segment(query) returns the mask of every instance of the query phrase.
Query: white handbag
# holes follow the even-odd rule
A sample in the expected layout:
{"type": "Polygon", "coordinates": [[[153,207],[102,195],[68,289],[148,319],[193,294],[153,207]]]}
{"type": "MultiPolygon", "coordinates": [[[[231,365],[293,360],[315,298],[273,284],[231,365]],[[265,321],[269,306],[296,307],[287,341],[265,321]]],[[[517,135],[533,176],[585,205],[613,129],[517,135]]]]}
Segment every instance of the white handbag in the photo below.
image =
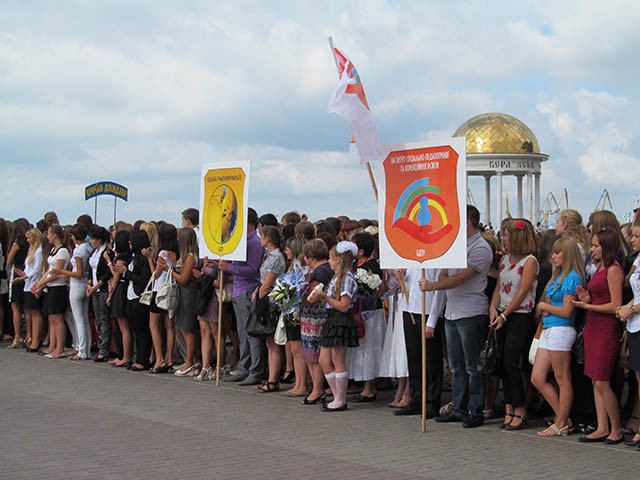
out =
{"type": "Polygon", "coordinates": [[[177,284],[172,274],[173,269],[170,269],[167,281],[159,288],[156,297],[156,306],[161,309],[169,311],[172,311],[176,309],[178,305],[178,289],[177,284]]]}
{"type": "Polygon", "coordinates": [[[151,303],[153,293],[151,285],[152,285],[154,279],[152,274],[144,290],[141,294],[139,298],[139,303],[149,306],[151,303]]]}
{"type": "Polygon", "coordinates": [[[528,359],[529,359],[529,363],[533,365],[538,347],[540,337],[542,333],[543,323],[540,321],[529,350],[529,354],[528,359]]]}
{"type": "Polygon", "coordinates": [[[281,313],[278,320],[274,334],[274,342],[278,345],[285,345],[287,342],[287,338],[285,324],[285,314],[281,313]]]}

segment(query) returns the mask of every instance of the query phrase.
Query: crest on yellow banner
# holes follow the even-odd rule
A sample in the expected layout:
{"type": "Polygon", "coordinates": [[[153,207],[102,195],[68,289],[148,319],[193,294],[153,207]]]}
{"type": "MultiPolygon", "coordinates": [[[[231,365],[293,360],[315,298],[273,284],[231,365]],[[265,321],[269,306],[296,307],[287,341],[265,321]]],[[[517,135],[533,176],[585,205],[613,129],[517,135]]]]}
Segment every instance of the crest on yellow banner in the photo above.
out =
{"type": "Polygon", "coordinates": [[[225,167],[203,166],[201,178],[201,223],[200,248],[201,256],[207,256],[213,258],[224,258],[228,260],[244,260],[246,256],[246,222],[249,176],[249,163],[245,161],[243,165],[225,167]]]}

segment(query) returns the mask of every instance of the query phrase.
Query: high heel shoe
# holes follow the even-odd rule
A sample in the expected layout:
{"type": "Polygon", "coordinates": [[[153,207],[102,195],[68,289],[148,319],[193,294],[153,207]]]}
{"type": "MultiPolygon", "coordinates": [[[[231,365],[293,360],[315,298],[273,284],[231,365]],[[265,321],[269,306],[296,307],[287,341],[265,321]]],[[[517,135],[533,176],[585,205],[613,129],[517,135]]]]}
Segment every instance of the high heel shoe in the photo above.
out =
{"type": "Polygon", "coordinates": [[[314,405],[318,403],[319,402],[323,402],[324,404],[325,395],[324,393],[312,400],[309,399],[309,396],[307,396],[303,399],[301,403],[305,405],[314,405]]]}
{"type": "Polygon", "coordinates": [[[282,383],[287,384],[291,384],[295,382],[295,373],[292,369],[291,371],[285,371],[279,382],[282,383]]]}

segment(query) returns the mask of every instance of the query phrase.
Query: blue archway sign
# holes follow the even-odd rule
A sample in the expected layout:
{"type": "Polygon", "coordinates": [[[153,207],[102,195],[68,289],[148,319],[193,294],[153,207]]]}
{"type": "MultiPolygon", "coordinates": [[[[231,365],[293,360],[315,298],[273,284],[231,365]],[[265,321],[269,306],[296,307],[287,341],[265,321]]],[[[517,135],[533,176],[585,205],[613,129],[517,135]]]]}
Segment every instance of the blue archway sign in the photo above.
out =
{"type": "Polygon", "coordinates": [[[111,181],[102,181],[86,186],[85,189],[85,201],[95,197],[94,221],[97,221],[97,197],[103,195],[110,195],[114,197],[114,223],[116,222],[117,200],[119,198],[125,201],[128,201],[128,191],[127,187],[111,181]]]}

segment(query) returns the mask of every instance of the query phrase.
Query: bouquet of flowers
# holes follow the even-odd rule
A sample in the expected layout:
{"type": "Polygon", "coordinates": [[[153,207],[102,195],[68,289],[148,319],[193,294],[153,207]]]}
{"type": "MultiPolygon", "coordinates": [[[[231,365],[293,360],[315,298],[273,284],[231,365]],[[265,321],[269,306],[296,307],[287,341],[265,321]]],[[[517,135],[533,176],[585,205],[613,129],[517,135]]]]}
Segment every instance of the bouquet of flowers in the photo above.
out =
{"type": "Polygon", "coordinates": [[[377,291],[382,282],[382,281],[378,275],[364,269],[358,268],[355,273],[355,278],[358,285],[358,293],[364,296],[373,297],[377,291]]]}
{"type": "Polygon", "coordinates": [[[271,299],[272,303],[277,306],[282,313],[290,315],[300,303],[307,285],[303,272],[290,272],[282,275],[277,279],[273,288],[268,295],[271,299]]]}

